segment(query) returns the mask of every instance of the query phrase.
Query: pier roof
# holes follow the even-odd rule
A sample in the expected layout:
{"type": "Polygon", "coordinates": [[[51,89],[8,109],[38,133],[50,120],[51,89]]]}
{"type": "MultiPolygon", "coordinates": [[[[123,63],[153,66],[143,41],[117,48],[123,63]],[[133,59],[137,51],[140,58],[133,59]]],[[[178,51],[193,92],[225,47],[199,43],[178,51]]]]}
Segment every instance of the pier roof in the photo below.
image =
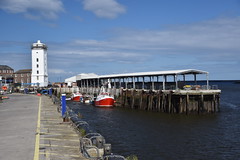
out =
{"type": "Polygon", "coordinates": [[[111,78],[118,77],[133,77],[150,76],[155,76],[172,75],[178,75],[195,74],[206,74],[209,72],[198,70],[192,69],[189,69],[185,70],[176,70],[164,71],[160,71],[144,72],[129,73],[121,74],[105,75],[99,76],[99,78],[104,78],[113,77],[111,78]]]}
{"type": "Polygon", "coordinates": [[[88,76],[81,78],[84,79],[92,79],[101,78],[99,79],[104,78],[102,79],[107,78],[116,78],[131,77],[135,77],[152,76],[156,76],[173,75],[179,75],[196,74],[208,74],[208,72],[200,70],[192,69],[186,69],[184,70],[176,70],[164,71],[160,71],[144,72],[128,73],[121,74],[117,74],[103,75],[92,77],[93,76],[89,77],[88,76]]]}

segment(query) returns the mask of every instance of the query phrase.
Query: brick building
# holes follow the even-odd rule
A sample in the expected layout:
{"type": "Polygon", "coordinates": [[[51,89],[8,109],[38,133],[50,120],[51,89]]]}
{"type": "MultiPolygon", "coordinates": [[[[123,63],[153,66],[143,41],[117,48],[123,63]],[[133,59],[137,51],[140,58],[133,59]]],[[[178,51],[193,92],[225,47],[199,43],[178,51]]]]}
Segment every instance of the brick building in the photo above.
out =
{"type": "Polygon", "coordinates": [[[18,83],[25,86],[30,86],[31,84],[31,77],[32,69],[21,69],[23,70],[18,70],[18,71],[14,73],[14,82],[15,84],[18,83]]]}
{"type": "Polygon", "coordinates": [[[14,83],[13,78],[14,80],[14,75],[13,77],[14,73],[14,70],[10,67],[6,65],[0,65],[0,76],[2,80],[3,85],[4,84],[7,84],[14,83]]]}

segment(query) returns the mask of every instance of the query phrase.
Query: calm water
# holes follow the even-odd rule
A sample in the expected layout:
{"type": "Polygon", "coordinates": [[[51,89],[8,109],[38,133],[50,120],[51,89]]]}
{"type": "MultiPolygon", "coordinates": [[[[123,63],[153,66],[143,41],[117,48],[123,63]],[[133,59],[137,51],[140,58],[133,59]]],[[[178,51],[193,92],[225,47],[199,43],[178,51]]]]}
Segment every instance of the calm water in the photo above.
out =
{"type": "Polygon", "coordinates": [[[207,159],[222,160],[234,160],[239,159],[240,155],[240,84],[236,84],[229,82],[216,83],[222,91],[221,98],[221,112],[213,115],[193,115],[189,116],[181,115],[174,115],[162,113],[158,113],[135,110],[119,108],[107,109],[97,108],[90,105],[86,105],[78,103],[71,102],[67,105],[83,115],[83,120],[87,121],[92,128],[103,135],[108,143],[112,144],[112,152],[118,154],[125,156],[132,155],[132,154],[137,155],[140,160],[176,160],[180,159],[195,160],[203,160],[207,159]]]}

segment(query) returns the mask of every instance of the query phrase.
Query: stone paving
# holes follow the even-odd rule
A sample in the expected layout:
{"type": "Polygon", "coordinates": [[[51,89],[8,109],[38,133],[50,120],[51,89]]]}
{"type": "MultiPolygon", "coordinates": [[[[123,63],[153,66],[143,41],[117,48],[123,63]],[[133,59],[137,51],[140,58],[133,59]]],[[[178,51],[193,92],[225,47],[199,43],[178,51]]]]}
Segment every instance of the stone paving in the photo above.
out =
{"type": "Polygon", "coordinates": [[[41,103],[40,128],[39,159],[53,160],[57,160],[61,159],[66,160],[84,160],[84,159],[80,153],[79,148],[79,141],[80,135],[74,129],[70,123],[71,122],[63,122],[61,115],[57,110],[57,105],[53,104],[53,103],[49,97],[45,96],[41,96],[41,103]]]}

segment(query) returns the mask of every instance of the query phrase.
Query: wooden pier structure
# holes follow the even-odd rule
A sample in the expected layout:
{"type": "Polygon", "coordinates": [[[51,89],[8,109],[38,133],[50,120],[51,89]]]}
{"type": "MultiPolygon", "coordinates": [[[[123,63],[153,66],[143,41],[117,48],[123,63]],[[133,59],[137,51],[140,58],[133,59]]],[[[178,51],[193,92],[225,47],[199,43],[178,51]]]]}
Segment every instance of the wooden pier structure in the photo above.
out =
{"type": "Polygon", "coordinates": [[[215,86],[210,86],[208,77],[209,73],[205,71],[190,69],[186,70],[163,71],[149,72],[144,72],[120,74],[105,75],[99,76],[91,74],[90,76],[86,75],[79,75],[76,79],[77,87],[67,88],[58,88],[58,92],[79,92],[95,96],[99,93],[101,85],[105,85],[110,82],[112,87],[113,88],[108,88],[108,92],[114,96],[116,101],[115,106],[124,107],[135,109],[147,110],[170,113],[181,113],[188,114],[195,113],[199,114],[206,113],[214,113],[220,111],[220,95],[221,91],[215,86]],[[200,82],[197,80],[197,75],[205,75],[205,80],[200,82]]]}

